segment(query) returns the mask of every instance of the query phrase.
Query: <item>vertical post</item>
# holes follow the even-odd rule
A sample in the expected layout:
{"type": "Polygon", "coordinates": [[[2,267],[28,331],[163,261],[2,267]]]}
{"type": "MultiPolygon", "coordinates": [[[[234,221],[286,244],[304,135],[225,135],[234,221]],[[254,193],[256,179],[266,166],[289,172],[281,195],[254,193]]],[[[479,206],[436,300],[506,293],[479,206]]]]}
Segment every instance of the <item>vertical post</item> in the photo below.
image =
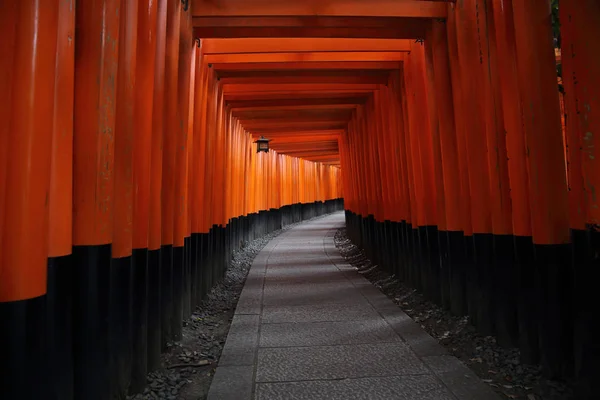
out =
{"type": "Polygon", "coordinates": [[[46,372],[45,311],[47,275],[48,239],[48,205],[52,148],[58,12],[58,1],[45,2],[23,2],[3,6],[0,32],[8,35],[0,47],[6,56],[0,63],[0,88],[4,89],[2,103],[8,108],[1,112],[4,119],[0,134],[1,155],[0,166],[0,207],[0,239],[0,317],[4,325],[0,332],[0,393],[7,398],[43,398],[47,390],[46,372]]]}
{"type": "Polygon", "coordinates": [[[163,168],[163,141],[165,126],[164,114],[165,104],[164,88],[165,84],[165,69],[167,6],[167,0],[157,0],[156,47],[153,87],[152,114],[152,134],[150,168],[149,228],[148,247],[148,352],[148,371],[159,369],[161,362],[160,358],[162,343],[162,284],[161,279],[162,265],[162,204],[163,168]]]}
{"type": "Polygon", "coordinates": [[[456,250],[453,254],[454,271],[452,275],[453,298],[452,311],[458,315],[465,315],[469,313],[470,307],[470,296],[472,288],[471,283],[472,279],[470,275],[472,270],[473,250],[470,186],[468,157],[465,134],[466,120],[469,116],[465,112],[463,99],[464,93],[461,72],[461,59],[458,52],[457,19],[457,5],[451,5],[447,21],[448,49],[450,64],[450,75],[452,86],[452,99],[454,107],[454,115],[456,138],[456,143],[460,188],[459,192],[461,200],[459,211],[460,225],[463,233],[462,238],[456,234],[456,250]]]}
{"type": "Polygon", "coordinates": [[[183,302],[185,267],[185,210],[186,206],[185,193],[186,180],[185,175],[187,156],[187,127],[185,123],[187,115],[187,108],[189,100],[189,52],[192,48],[191,40],[187,41],[185,32],[186,28],[186,12],[180,9],[178,17],[176,36],[168,45],[168,51],[174,46],[173,52],[177,52],[175,65],[177,69],[174,103],[176,108],[174,112],[175,118],[170,135],[175,147],[174,156],[174,198],[173,263],[172,275],[173,285],[173,305],[172,328],[173,340],[179,341],[182,337],[183,302]]]}
{"type": "Polygon", "coordinates": [[[549,3],[543,0],[524,2],[513,0],[514,23],[515,29],[518,79],[521,90],[529,172],[530,202],[536,206],[532,216],[532,228],[538,278],[540,313],[539,332],[542,364],[548,376],[560,376],[569,370],[571,362],[572,319],[570,282],[572,271],[568,205],[563,143],[558,92],[549,3]]]}
{"type": "Polygon", "coordinates": [[[113,226],[115,113],[119,43],[120,0],[106,0],[97,2],[78,3],[76,12],[75,75],[74,142],[74,198],[73,251],[75,296],[73,302],[79,306],[74,308],[74,344],[75,398],[102,399],[109,397],[109,311],[111,246],[113,238],[113,226]]]}
{"type": "Polygon", "coordinates": [[[464,234],[462,230],[461,216],[461,186],[458,163],[458,148],[455,125],[453,98],[453,90],[450,71],[449,48],[446,22],[433,22],[431,38],[431,44],[435,75],[434,79],[436,91],[435,97],[439,120],[439,137],[441,152],[442,176],[444,196],[445,220],[445,235],[440,236],[440,248],[445,246],[447,253],[446,264],[443,270],[447,288],[444,305],[457,315],[461,315],[464,291],[462,258],[460,254],[464,251],[464,234]]]}
{"type": "Polygon", "coordinates": [[[443,171],[440,136],[440,131],[446,128],[441,126],[440,116],[436,99],[439,94],[437,93],[436,76],[438,72],[434,67],[433,44],[433,24],[439,24],[432,21],[432,26],[428,27],[424,46],[425,94],[429,120],[431,149],[430,153],[435,192],[434,207],[436,215],[435,224],[428,227],[427,235],[430,255],[430,268],[432,281],[430,287],[431,299],[436,303],[444,307],[448,304],[446,271],[448,262],[447,255],[447,232],[446,221],[444,177],[443,171]]]}
{"type": "MultiPolygon", "coordinates": [[[[188,150],[188,154],[186,166],[186,189],[185,193],[186,203],[186,213],[185,218],[186,226],[185,235],[187,260],[186,269],[186,296],[184,299],[184,318],[190,318],[196,305],[196,277],[197,247],[192,236],[192,202],[194,187],[197,185],[193,178],[194,172],[194,162],[197,155],[194,145],[194,122],[196,95],[196,73],[200,51],[196,45],[200,41],[192,41],[192,47],[190,61],[190,70],[187,72],[190,74],[189,97],[189,102],[187,120],[183,122],[187,128],[187,141],[186,146],[188,150]]],[[[190,40],[193,38],[190,33],[190,40]]]]}
{"type": "Polygon", "coordinates": [[[598,21],[600,14],[600,8],[598,2],[583,0],[560,2],[560,16],[562,47],[562,67],[567,113],[567,141],[568,145],[571,235],[573,244],[575,276],[574,294],[575,313],[574,348],[575,374],[577,381],[576,397],[583,399],[592,399],[595,395],[597,378],[600,372],[596,361],[600,354],[600,348],[596,340],[598,330],[593,322],[598,316],[598,310],[593,305],[596,291],[593,274],[597,270],[599,262],[597,255],[600,250],[600,214],[598,208],[597,189],[600,185],[598,167],[598,138],[600,130],[600,103],[598,71],[600,67],[600,60],[598,56],[598,46],[592,38],[599,33],[598,21]]]}
{"type": "Polygon", "coordinates": [[[121,0],[120,15],[119,50],[119,58],[117,78],[116,118],[114,134],[114,200],[114,212],[112,256],[110,272],[109,327],[110,363],[111,397],[126,396],[131,376],[131,305],[132,250],[133,212],[133,170],[134,120],[138,9],[138,0],[121,0]]]}
{"type": "Polygon", "coordinates": [[[503,116],[506,141],[512,210],[512,226],[514,241],[516,280],[518,287],[517,305],[518,331],[518,341],[522,362],[537,363],[539,359],[536,308],[537,298],[534,290],[535,284],[535,270],[533,260],[533,250],[529,193],[528,170],[526,155],[525,134],[523,126],[521,94],[517,77],[516,50],[516,41],[511,0],[493,0],[494,25],[497,38],[498,68],[503,72],[500,77],[503,116]]]}
{"type": "Polygon", "coordinates": [[[149,297],[156,295],[148,292],[148,265],[150,225],[150,210],[151,162],[153,133],[152,123],[154,91],[157,21],[157,2],[150,0],[139,1],[137,32],[136,67],[136,81],[134,99],[134,110],[135,128],[133,134],[133,173],[132,248],[132,354],[132,366],[131,383],[129,389],[130,394],[141,393],[146,386],[146,377],[148,369],[148,343],[149,297]]]}
{"type": "Polygon", "coordinates": [[[500,79],[500,70],[498,64],[497,38],[491,1],[479,1],[477,18],[482,34],[481,44],[482,52],[483,98],[486,126],[488,168],[490,180],[490,201],[493,244],[489,273],[487,279],[487,287],[490,292],[486,297],[493,314],[492,324],[499,343],[510,348],[517,343],[517,311],[514,294],[517,290],[517,277],[514,265],[514,240],[512,228],[512,212],[506,143],[500,79]]]}
{"type": "Polygon", "coordinates": [[[483,118],[482,90],[483,86],[482,73],[482,53],[480,38],[478,34],[477,15],[478,10],[477,0],[465,0],[461,6],[457,6],[457,35],[458,51],[461,62],[461,79],[463,91],[464,110],[469,117],[465,119],[465,139],[468,158],[473,236],[474,261],[473,268],[467,275],[470,281],[469,308],[469,313],[474,323],[482,333],[490,335],[493,331],[493,314],[487,295],[493,290],[489,285],[490,264],[492,247],[491,228],[491,217],[489,208],[490,196],[490,183],[488,170],[485,122],[483,118]]]}
{"type": "Polygon", "coordinates": [[[408,186],[407,187],[410,206],[409,222],[407,225],[407,247],[409,255],[407,270],[407,281],[415,288],[419,287],[419,282],[417,273],[419,268],[419,261],[418,240],[419,208],[417,202],[417,192],[420,187],[421,177],[417,164],[418,156],[418,152],[414,152],[411,128],[413,116],[409,111],[409,91],[407,85],[410,69],[408,65],[410,57],[405,63],[402,73],[400,75],[399,90],[399,94],[401,101],[401,113],[403,117],[405,138],[405,150],[408,180],[408,186]]]}
{"type": "Polygon", "coordinates": [[[73,345],[72,331],[73,295],[72,245],[73,213],[73,134],[75,43],[75,1],[59,2],[58,33],[56,55],[56,72],[54,98],[54,114],[49,204],[49,244],[48,263],[47,324],[49,389],[48,398],[69,400],[73,398],[73,345]]]}
{"type": "Polygon", "coordinates": [[[178,110],[177,91],[179,44],[180,3],[176,1],[167,1],[167,10],[165,68],[163,151],[163,157],[162,214],[161,283],[161,345],[164,352],[167,348],[167,343],[173,339],[174,309],[173,286],[173,251],[174,237],[176,174],[176,153],[179,124],[177,114],[178,110]]]}

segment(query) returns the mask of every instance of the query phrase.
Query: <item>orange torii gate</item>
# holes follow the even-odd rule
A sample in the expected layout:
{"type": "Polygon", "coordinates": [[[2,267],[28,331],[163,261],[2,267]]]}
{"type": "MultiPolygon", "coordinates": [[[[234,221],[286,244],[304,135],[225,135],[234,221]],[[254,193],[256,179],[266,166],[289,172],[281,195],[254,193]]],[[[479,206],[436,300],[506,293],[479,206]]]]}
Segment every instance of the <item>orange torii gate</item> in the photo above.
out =
{"type": "Polygon", "coordinates": [[[592,398],[600,349],[596,343],[593,270],[598,264],[598,162],[600,62],[598,47],[600,6],[596,0],[562,0],[560,6],[565,129],[562,133],[555,58],[547,0],[371,0],[315,0],[296,2],[281,0],[127,0],[18,2],[0,1],[2,124],[0,131],[0,318],[7,324],[0,334],[1,395],[11,398],[101,399],[142,391],[147,372],[156,369],[168,341],[181,338],[181,322],[222,276],[232,250],[245,241],[289,223],[340,208],[343,196],[349,234],[374,260],[457,315],[467,315],[481,333],[495,336],[502,345],[519,347],[524,362],[541,363],[549,377],[577,376],[581,398],[592,398]],[[270,139],[270,153],[256,153],[254,141],[263,136],[270,139]]]}

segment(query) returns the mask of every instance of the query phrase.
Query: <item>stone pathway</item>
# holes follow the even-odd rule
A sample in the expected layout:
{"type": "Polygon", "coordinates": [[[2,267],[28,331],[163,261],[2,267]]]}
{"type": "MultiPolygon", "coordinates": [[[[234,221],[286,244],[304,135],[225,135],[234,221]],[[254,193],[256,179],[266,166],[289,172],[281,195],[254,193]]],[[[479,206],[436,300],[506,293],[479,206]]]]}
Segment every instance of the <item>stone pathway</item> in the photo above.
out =
{"type": "Polygon", "coordinates": [[[470,370],[456,358],[447,354],[438,343],[341,257],[334,245],[333,238],[336,230],[344,224],[344,213],[337,213],[298,225],[270,242],[255,259],[240,297],[224,349],[208,396],[208,400],[227,399],[235,400],[314,399],[348,400],[353,399],[462,400],[498,400],[497,395],[470,370]]]}

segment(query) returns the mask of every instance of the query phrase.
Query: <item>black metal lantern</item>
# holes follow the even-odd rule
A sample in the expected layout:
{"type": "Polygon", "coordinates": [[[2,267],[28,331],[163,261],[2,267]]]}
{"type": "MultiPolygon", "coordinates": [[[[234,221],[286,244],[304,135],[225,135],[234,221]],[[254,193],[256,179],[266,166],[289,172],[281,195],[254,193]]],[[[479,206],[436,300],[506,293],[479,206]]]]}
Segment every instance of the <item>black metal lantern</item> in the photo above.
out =
{"type": "Polygon", "coordinates": [[[269,151],[269,144],[270,140],[265,138],[262,136],[256,141],[257,145],[257,153],[262,152],[268,153],[269,151]]]}

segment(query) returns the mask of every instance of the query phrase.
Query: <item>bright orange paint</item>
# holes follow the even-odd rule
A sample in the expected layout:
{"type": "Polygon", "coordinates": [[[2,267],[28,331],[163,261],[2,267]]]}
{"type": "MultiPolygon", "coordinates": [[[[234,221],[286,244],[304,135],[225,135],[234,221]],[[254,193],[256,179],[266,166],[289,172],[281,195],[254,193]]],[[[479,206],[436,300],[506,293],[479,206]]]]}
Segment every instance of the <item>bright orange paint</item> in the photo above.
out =
{"type": "Polygon", "coordinates": [[[11,86],[5,79],[10,77],[14,89],[8,92],[10,96],[10,113],[3,123],[8,125],[8,129],[3,129],[0,144],[6,145],[5,168],[0,169],[5,176],[0,182],[5,183],[3,189],[3,224],[0,228],[3,232],[0,244],[0,302],[15,301],[37,297],[46,293],[46,269],[48,253],[48,204],[50,185],[53,127],[58,15],[58,0],[40,3],[22,2],[5,10],[12,13],[6,16],[15,20],[15,25],[9,22],[7,27],[0,28],[16,41],[12,47],[2,45],[3,50],[12,50],[6,58],[12,60],[11,73],[3,66],[1,80],[3,89],[11,86]]]}

